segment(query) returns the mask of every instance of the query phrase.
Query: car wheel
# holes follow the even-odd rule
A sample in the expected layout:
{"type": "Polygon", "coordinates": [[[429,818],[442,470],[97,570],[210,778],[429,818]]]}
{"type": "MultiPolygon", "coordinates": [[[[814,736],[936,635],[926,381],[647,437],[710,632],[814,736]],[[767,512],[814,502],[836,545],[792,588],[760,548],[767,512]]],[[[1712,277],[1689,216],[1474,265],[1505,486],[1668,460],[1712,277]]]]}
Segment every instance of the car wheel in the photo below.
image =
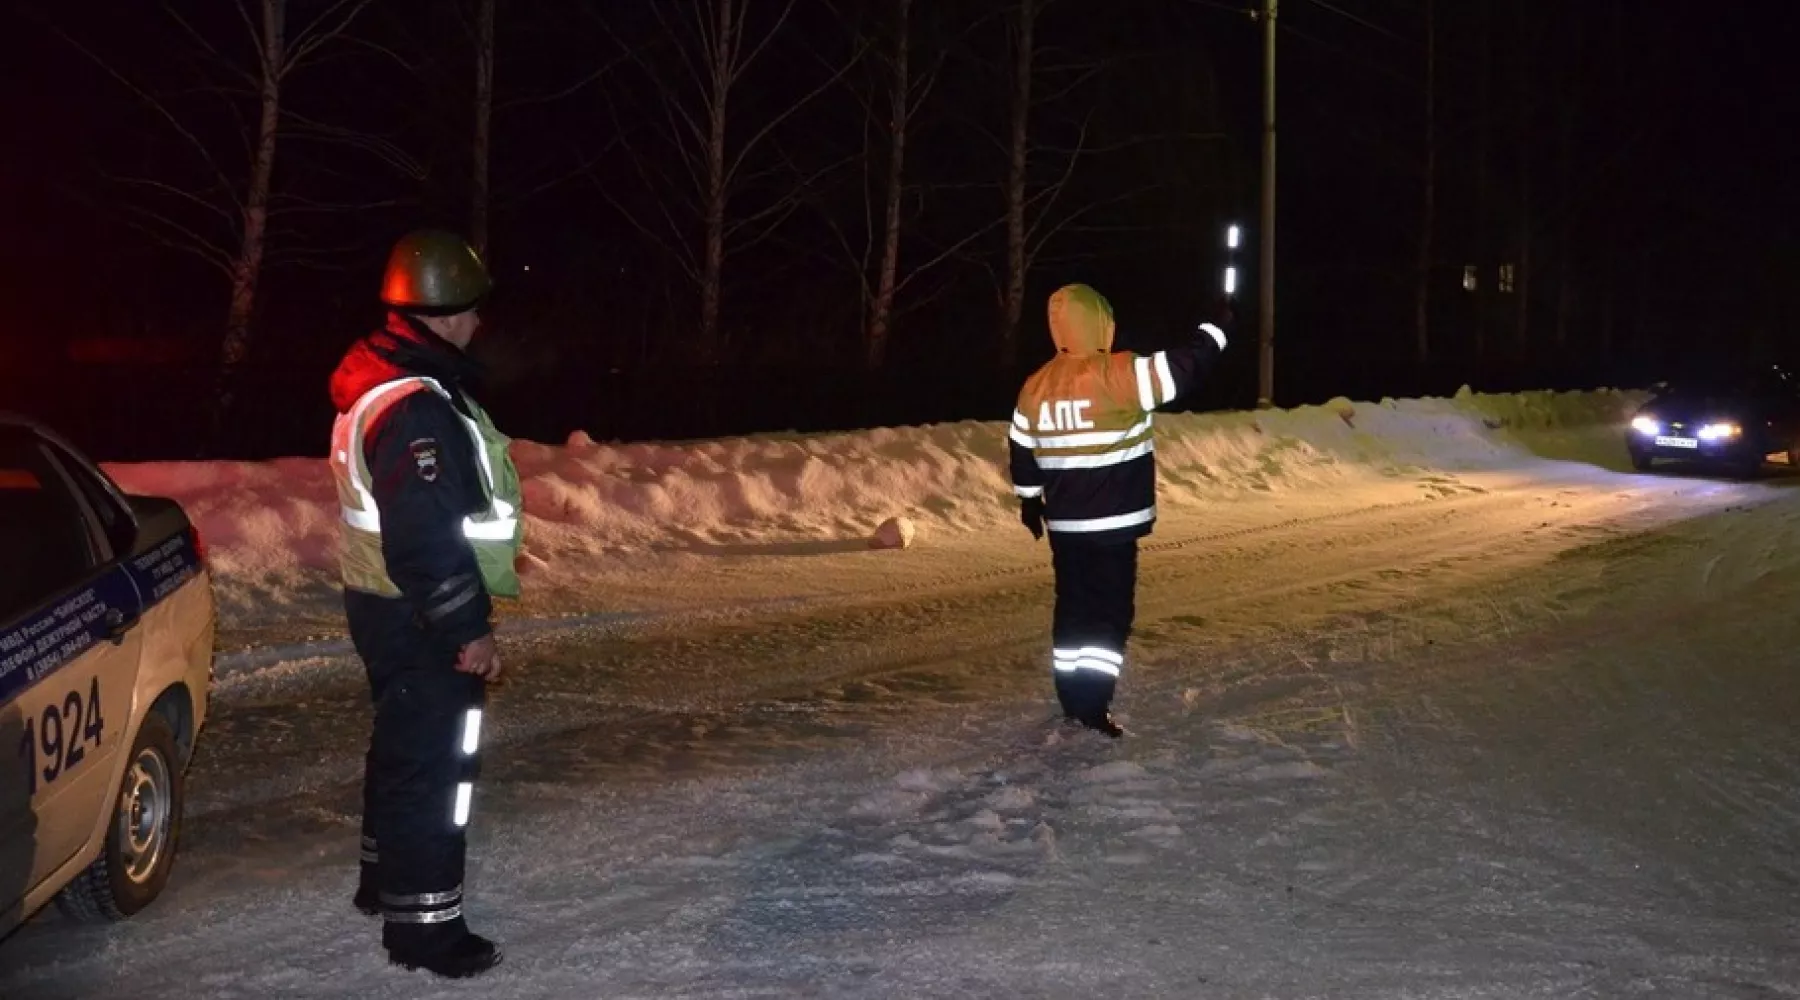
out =
{"type": "Polygon", "coordinates": [[[1632,466],[1636,471],[1643,472],[1651,471],[1654,461],[1650,454],[1633,449],[1630,452],[1630,461],[1632,466]]]}
{"type": "Polygon", "coordinates": [[[172,871],[179,838],[184,797],[184,781],[174,734],[166,718],[154,712],[146,716],[130,753],[114,805],[114,813],[101,855],[57,896],[58,907],[66,915],[83,922],[117,921],[134,915],[154,901],[166,885],[172,871]]]}

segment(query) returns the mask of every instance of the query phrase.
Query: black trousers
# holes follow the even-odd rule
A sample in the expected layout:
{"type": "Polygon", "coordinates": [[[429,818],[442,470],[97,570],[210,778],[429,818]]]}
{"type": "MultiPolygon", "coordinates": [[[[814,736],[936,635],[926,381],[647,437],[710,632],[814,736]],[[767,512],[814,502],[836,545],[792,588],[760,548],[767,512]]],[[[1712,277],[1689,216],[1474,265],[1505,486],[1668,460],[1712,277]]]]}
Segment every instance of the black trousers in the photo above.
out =
{"type": "Polygon", "coordinates": [[[1134,623],[1138,549],[1137,538],[1100,542],[1053,532],[1050,536],[1055,580],[1055,601],[1053,619],[1053,666],[1056,691],[1065,715],[1081,720],[1107,713],[1125,662],[1124,653],[1134,623]]]}
{"type": "Polygon", "coordinates": [[[453,668],[459,651],[437,640],[418,623],[410,606],[403,601],[347,590],[344,601],[352,640],[366,668],[375,710],[374,726],[365,766],[362,875],[377,888],[384,917],[384,943],[391,949],[430,950],[468,933],[462,913],[467,823],[479,760],[478,747],[486,684],[453,668]]]}

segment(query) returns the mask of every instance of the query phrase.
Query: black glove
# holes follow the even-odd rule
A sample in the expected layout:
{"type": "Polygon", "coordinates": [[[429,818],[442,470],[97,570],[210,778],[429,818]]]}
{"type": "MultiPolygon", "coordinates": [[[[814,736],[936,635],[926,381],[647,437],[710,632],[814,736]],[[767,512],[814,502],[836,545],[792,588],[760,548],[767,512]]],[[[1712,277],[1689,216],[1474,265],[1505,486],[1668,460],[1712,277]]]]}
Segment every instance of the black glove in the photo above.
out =
{"type": "Polygon", "coordinates": [[[1044,504],[1041,497],[1032,497],[1021,500],[1020,517],[1021,523],[1029,530],[1035,540],[1041,540],[1044,530],[1043,524],[1044,504]]]}
{"type": "Polygon", "coordinates": [[[1235,321],[1235,315],[1230,297],[1216,297],[1209,310],[1205,321],[1216,325],[1229,332],[1235,321]]]}

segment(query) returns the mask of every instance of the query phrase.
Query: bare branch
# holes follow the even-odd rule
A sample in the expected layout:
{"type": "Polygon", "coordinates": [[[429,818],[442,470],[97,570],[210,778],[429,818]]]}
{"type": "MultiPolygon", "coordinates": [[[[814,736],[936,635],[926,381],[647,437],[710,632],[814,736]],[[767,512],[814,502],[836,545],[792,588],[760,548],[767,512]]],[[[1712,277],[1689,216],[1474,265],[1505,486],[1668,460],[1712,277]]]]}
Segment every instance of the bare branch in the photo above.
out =
{"type": "Polygon", "coordinates": [[[1034,94],[1032,101],[1033,106],[1052,104],[1071,93],[1079,89],[1101,73],[1105,66],[1090,66],[1079,74],[1065,86],[1041,96],[1034,94]]]}
{"type": "Polygon", "coordinates": [[[393,207],[401,203],[398,199],[384,199],[365,202],[328,202],[289,193],[271,197],[270,216],[278,214],[285,215],[354,212],[393,207]]]}
{"type": "MultiPolygon", "coordinates": [[[[785,25],[790,16],[795,5],[795,0],[787,0],[785,5],[775,24],[742,61],[736,60],[734,51],[733,65],[726,81],[727,88],[734,85],[756,60],[785,25]]],[[[732,3],[736,0],[716,0],[716,2],[732,3]]],[[[742,24],[740,20],[738,30],[741,41],[742,24]]]]}
{"type": "Polygon", "coordinates": [[[1155,189],[1157,185],[1151,184],[1109,198],[1088,204],[1070,213],[1064,218],[1040,232],[1039,226],[1046,225],[1047,216],[1041,214],[1031,230],[1032,248],[1028,254],[1028,259],[1035,260],[1038,252],[1052,239],[1075,221],[1087,215],[1135,198],[1155,189]]]}
{"type": "Polygon", "coordinates": [[[1037,217],[1027,229],[1026,238],[1028,244],[1032,242],[1038,227],[1049,214],[1065,189],[1081,157],[1093,112],[1091,111],[1084,119],[1079,131],[1077,145],[1074,153],[1068,156],[1062,175],[1057,181],[1026,200],[1026,209],[1031,208],[1039,199],[1043,199],[1044,203],[1038,212],[1037,217]]]}
{"type": "MultiPolygon", "coordinates": [[[[222,188],[227,191],[234,190],[231,180],[212,156],[206,144],[202,142],[161,102],[117,71],[97,54],[56,26],[50,24],[49,28],[65,41],[91,60],[96,66],[121,85],[130,91],[148,106],[191,146],[212,171],[222,188]]],[[[237,207],[242,208],[241,203],[237,203],[237,207]]]]}
{"type": "Polygon", "coordinates": [[[622,140],[616,132],[613,137],[598,153],[582,159],[578,166],[551,179],[538,184],[506,200],[514,202],[521,202],[581,176],[590,174],[599,161],[614,149],[622,144],[622,140]]]}
{"type": "MultiPolygon", "coordinates": [[[[682,230],[669,211],[665,199],[653,197],[663,221],[669,228],[672,239],[664,238],[642,222],[634,211],[624,206],[615,196],[608,185],[593,176],[590,171],[589,175],[602,195],[626,220],[629,224],[667,253],[691,280],[698,284],[701,279],[700,270],[682,239],[682,230]]],[[[629,154],[634,170],[648,189],[654,192],[655,188],[648,175],[644,162],[632,145],[621,136],[620,142],[629,154]]]]}
{"type": "Polygon", "coordinates": [[[627,54],[616,56],[583,78],[560,90],[551,93],[514,98],[496,105],[496,112],[551,103],[572,96],[602,79],[622,63],[631,58],[629,51],[627,54]]]}
{"type": "Polygon", "coordinates": [[[281,116],[296,127],[288,131],[294,139],[307,139],[324,143],[342,145],[368,153],[405,177],[416,180],[423,179],[427,173],[425,167],[395,142],[379,136],[316,120],[284,107],[281,116]]]}
{"type": "Polygon", "coordinates": [[[856,56],[849,60],[828,79],[822,82],[768,121],[743,144],[725,174],[725,183],[729,187],[738,170],[749,155],[768,135],[811,102],[815,98],[834,85],[856,64],[863,49],[859,46],[856,56]]]}
{"type": "Polygon", "coordinates": [[[126,223],[171,247],[185,251],[216,268],[227,279],[232,278],[235,268],[235,256],[223,249],[218,244],[185,225],[165,215],[140,205],[129,205],[126,223]],[[145,221],[138,221],[129,217],[133,214],[142,216],[145,221]]]}
{"type": "Polygon", "coordinates": [[[302,31],[290,46],[280,73],[283,77],[306,62],[310,56],[322,46],[343,35],[354,21],[372,4],[373,0],[338,0],[316,17],[310,26],[302,31]],[[331,27],[325,27],[335,16],[338,20],[331,27]]]}
{"type": "MultiPolygon", "coordinates": [[[[241,80],[254,90],[260,85],[257,77],[235,65],[234,61],[223,54],[170,5],[165,3],[163,9],[167,16],[176,23],[188,37],[218,64],[226,69],[229,74],[241,80]]],[[[260,44],[257,48],[260,57],[261,49],[260,44]]]]}
{"type": "Polygon", "coordinates": [[[805,176],[796,178],[793,192],[775,200],[772,204],[735,220],[725,230],[728,240],[740,230],[777,215],[784,218],[805,202],[805,193],[818,179],[840,168],[845,164],[856,158],[854,154],[826,165],[805,176]]]}
{"type": "Polygon", "coordinates": [[[1044,144],[1034,146],[1034,151],[1074,156],[1110,153],[1168,141],[1193,140],[1224,140],[1230,137],[1224,132],[1193,132],[1189,133],[1166,133],[1137,136],[1101,145],[1078,145],[1074,147],[1062,147],[1044,144]]]}
{"type": "Polygon", "coordinates": [[[393,49],[362,36],[351,34],[340,39],[343,46],[368,50],[386,58],[408,73],[416,75],[420,73],[420,68],[393,49]]]}
{"type": "Polygon", "coordinates": [[[120,184],[144,188],[162,193],[199,207],[216,216],[228,226],[235,226],[239,220],[228,210],[189,191],[167,183],[147,178],[118,176],[107,175],[110,180],[120,184]]]}
{"type": "MultiPolygon", "coordinates": [[[[709,102],[708,74],[683,42],[681,28],[670,23],[661,5],[656,3],[651,9],[666,36],[671,39],[682,69],[686,72],[690,82],[704,102],[709,102]]],[[[639,56],[637,47],[614,35],[615,39],[665,94],[665,101],[680,101],[678,89],[669,85],[650,63],[639,56]]],[[[695,16],[698,32],[705,47],[708,31],[706,22],[696,3],[695,16]]],[[[609,35],[612,29],[607,25],[609,35]]]]}
{"type": "MultiPolygon", "coordinates": [[[[243,0],[234,0],[232,6],[237,13],[246,31],[252,51],[256,53],[262,75],[267,76],[277,72],[278,68],[268,65],[265,55],[265,48],[262,28],[256,22],[243,0]]],[[[260,81],[255,81],[255,85],[260,86],[260,81]]]]}
{"type": "Polygon", "coordinates": [[[906,276],[898,281],[895,286],[896,295],[908,286],[917,277],[947,261],[957,257],[971,244],[997,230],[1005,222],[1003,215],[981,227],[970,232],[944,249],[935,256],[908,269],[906,276]]]}

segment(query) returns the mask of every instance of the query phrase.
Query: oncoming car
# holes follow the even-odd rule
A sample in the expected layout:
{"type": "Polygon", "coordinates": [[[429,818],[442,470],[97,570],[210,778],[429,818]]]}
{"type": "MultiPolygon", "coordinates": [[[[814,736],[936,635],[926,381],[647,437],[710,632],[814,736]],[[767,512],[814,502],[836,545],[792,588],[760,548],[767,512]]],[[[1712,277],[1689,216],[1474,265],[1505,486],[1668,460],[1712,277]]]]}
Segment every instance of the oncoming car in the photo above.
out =
{"type": "Polygon", "coordinates": [[[155,900],[169,878],[180,833],[184,773],[207,713],[216,615],[201,540],[182,509],[171,500],[124,495],[108,477],[55,434],[22,418],[0,414],[0,938],[54,898],[66,915],[94,921],[127,918],[155,900]]]}
{"type": "Polygon", "coordinates": [[[1658,386],[1652,399],[1635,414],[1627,431],[1627,447],[1634,469],[1649,471],[1657,459],[1687,460],[1720,466],[1740,475],[1755,475],[1770,454],[1783,454],[1791,464],[1800,466],[1800,382],[1783,368],[1772,367],[1698,374],[1658,386]]]}

